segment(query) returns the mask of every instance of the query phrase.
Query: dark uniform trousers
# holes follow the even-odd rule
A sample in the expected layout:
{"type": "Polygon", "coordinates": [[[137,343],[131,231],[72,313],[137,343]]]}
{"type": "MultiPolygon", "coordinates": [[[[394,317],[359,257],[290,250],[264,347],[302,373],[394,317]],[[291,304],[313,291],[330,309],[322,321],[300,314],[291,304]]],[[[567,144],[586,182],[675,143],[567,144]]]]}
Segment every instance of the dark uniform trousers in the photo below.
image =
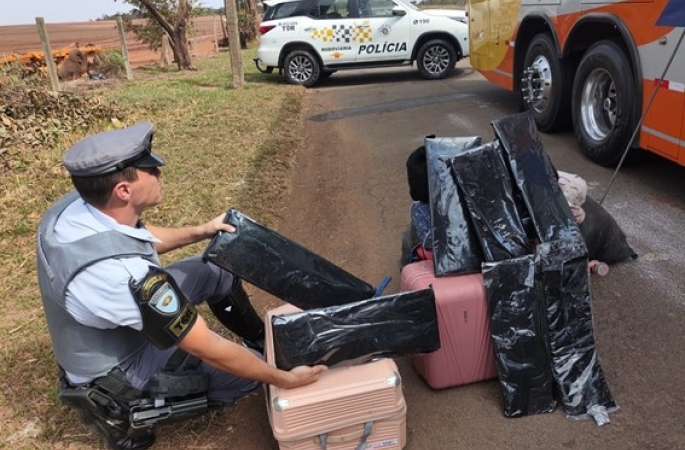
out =
{"type": "MultiPolygon", "coordinates": [[[[212,264],[204,263],[199,255],[179,261],[164,268],[174,279],[189,301],[196,305],[205,301],[221,323],[240,336],[252,341],[263,338],[263,323],[249,302],[239,279],[235,278],[229,273],[212,264]]],[[[122,368],[128,381],[137,389],[144,389],[147,382],[153,375],[161,372],[177,347],[161,350],[149,343],[131,359],[123,363],[122,368]]],[[[247,380],[219,370],[203,362],[200,367],[209,377],[207,398],[229,405],[258,387],[259,383],[252,380],[247,380]]],[[[258,357],[263,357],[258,351],[251,350],[258,357]]]]}

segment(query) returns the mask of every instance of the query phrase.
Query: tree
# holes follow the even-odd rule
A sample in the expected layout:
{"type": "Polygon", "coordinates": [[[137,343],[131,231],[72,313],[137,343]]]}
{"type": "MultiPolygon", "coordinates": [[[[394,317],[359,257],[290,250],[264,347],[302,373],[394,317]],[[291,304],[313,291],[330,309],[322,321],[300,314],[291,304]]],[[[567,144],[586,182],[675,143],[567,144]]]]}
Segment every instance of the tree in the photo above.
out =
{"type": "Polygon", "coordinates": [[[164,35],[168,36],[171,48],[179,70],[194,70],[188,45],[187,33],[194,4],[197,0],[120,0],[137,8],[139,14],[134,13],[125,20],[126,28],[134,32],[137,37],[153,49],[158,49],[161,45],[162,39],[164,35]],[[138,15],[147,19],[146,24],[134,24],[130,17],[138,15]]]}

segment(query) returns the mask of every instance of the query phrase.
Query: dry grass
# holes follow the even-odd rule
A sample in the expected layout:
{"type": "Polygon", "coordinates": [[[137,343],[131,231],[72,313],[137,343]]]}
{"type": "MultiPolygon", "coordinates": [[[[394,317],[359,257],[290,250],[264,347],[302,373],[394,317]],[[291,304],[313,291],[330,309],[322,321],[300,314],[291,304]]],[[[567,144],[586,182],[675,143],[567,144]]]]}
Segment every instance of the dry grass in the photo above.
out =
{"type": "MultiPolygon", "coordinates": [[[[241,90],[232,89],[228,55],[196,61],[199,71],[182,73],[158,69],[139,71],[134,82],[105,84],[98,92],[105,100],[114,100],[126,114],[124,121],[128,124],[150,119],[157,126],[153,150],[167,160],[163,181],[165,196],[164,204],[146,213],[145,221],[162,225],[194,224],[210,219],[230,207],[235,207],[267,224],[274,225],[278,218],[282,196],[288,191],[288,172],[294,151],[301,143],[303,89],[283,84],[276,76],[265,77],[255,71],[251,62],[254,51],[245,51],[246,87],[241,90]]],[[[11,149],[21,156],[22,163],[0,173],[0,206],[3,220],[0,226],[0,253],[3,263],[0,267],[0,294],[5,305],[0,324],[0,447],[13,449],[100,448],[100,441],[93,433],[76,423],[76,415],[61,405],[56,397],[57,376],[48,334],[44,319],[36,280],[34,240],[38,222],[46,207],[70,189],[70,182],[60,163],[62,154],[74,142],[87,134],[116,126],[110,121],[104,121],[90,128],[59,137],[57,144],[48,148],[11,149]]],[[[201,251],[205,243],[165,256],[167,262],[201,251]]],[[[211,425],[213,415],[194,421],[194,430],[211,425]]],[[[171,430],[169,437],[172,443],[176,433],[188,435],[187,426],[181,425],[171,430]]]]}

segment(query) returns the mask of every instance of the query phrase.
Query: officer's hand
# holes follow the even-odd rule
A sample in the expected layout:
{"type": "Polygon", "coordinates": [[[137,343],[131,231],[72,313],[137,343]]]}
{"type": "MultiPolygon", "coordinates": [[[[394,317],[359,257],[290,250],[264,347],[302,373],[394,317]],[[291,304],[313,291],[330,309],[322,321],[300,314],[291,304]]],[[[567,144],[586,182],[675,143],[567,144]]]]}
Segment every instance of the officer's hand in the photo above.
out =
{"type": "Polygon", "coordinates": [[[205,235],[210,238],[220,231],[225,231],[231,233],[236,232],[235,228],[231,225],[223,222],[225,214],[221,214],[212,220],[204,224],[203,226],[205,230],[205,235]]]}
{"type": "Polygon", "coordinates": [[[316,366],[299,366],[295,367],[289,371],[290,379],[286,388],[292,388],[312,383],[317,380],[322,372],[328,370],[328,367],[323,365],[318,365],[316,366]]]}

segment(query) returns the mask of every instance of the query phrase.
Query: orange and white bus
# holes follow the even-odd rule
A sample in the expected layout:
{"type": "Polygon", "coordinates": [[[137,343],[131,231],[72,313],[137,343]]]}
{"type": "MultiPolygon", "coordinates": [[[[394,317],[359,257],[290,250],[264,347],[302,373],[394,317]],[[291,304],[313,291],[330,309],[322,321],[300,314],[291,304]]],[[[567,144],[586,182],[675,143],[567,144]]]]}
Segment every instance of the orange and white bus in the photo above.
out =
{"type": "Polygon", "coordinates": [[[493,83],[519,93],[522,107],[532,110],[539,131],[548,132],[573,127],[583,153],[597,163],[608,166],[616,165],[620,161],[647,106],[652,103],[631,146],[649,150],[685,166],[685,45],[679,46],[685,31],[685,0],[469,0],[470,48],[471,65],[493,83]]]}

